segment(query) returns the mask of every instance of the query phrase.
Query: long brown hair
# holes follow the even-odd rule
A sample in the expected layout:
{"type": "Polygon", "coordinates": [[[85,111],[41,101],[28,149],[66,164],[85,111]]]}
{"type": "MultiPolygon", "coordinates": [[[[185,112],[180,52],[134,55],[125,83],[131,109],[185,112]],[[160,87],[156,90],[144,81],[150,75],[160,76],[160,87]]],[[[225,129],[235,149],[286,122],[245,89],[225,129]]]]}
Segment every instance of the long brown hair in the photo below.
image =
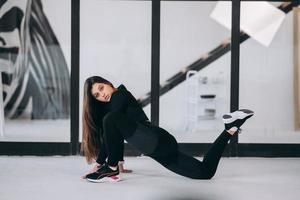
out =
{"type": "Polygon", "coordinates": [[[86,79],[84,86],[83,104],[82,123],[83,128],[82,133],[81,153],[83,153],[86,158],[86,160],[89,164],[93,162],[97,157],[99,152],[100,147],[103,143],[101,135],[102,135],[102,120],[106,112],[104,108],[105,103],[97,100],[93,97],[91,93],[92,85],[95,83],[103,83],[108,84],[114,87],[112,83],[105,79],[101,77],[97,76],[93,76],[86,79]]]}

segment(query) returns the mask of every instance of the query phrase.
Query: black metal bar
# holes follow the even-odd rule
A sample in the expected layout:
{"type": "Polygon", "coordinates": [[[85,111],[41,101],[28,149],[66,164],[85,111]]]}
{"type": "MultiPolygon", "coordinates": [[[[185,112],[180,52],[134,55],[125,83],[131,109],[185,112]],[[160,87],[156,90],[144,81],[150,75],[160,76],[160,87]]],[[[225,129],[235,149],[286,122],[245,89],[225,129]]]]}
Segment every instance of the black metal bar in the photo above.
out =
{"type": "Polygon", "coordinates": [[[71,129],[70,142],[71,140],[70,147],[70,154],[74,155],[78,154],[79,146],[79,76],[79,60],[80,54],[79,49],[79,45],[80,39],[79,41],[80,23],[80,0],[72,0],[71,3],[71,86],[70,84],[71,90],[71,129]]]}
{"type": "MultiPolygon", "coordinates": [[[[231,81],[230,100],[230,111],[232,112],[238,109],[239,107],[239,64],[240,42],[240,0],[233,0],[232,3],[232,19],[231,24],[232,22],[231,39],[231,81]]],[[[231,147],[231,156],[237,156],[238,148],[238,134],[235,134],[230,141],[231,147]]]]}
{"type": "MultiPolygon", "coordinates": [[[[69,143],[56,143],[34,142],[0,142],[0,155],[35,155],[40,156],[63,155],[69,155],[69,143]]],[[[239,151],[237,156],[242,157],[300,157],[300,145],[292,143],[290,144],[279,143],[275,144],[263,143],[243,143],[239,145],[239,151]]],[[[194,156],[202,156],[205,154],[212,144],[210,143],[179,143],[179,149],[189,155],[194,156]]],[[[136,156],[140,155],[140,152],[130,145],[126,143],[125,146],[125,156],[136,156]]],[[[227,145],[222,157],[229,157],[230,153],[227,145]]]]}
{"type": "MultiPolygon", "coordinates": [[[[193,156],[202,156],[206,154],[206,153],[209,149],[211,147],[212,143],[179,143],[178,146],[180,151],[188,155],[193,156]]],[[[124,152],[125,156],[138,156],[142,154],[141,152],[132,146],[127,143],[125,145],[125,150],[124,152]]],[[[229,146],[227,146],[224,151],[223,156],[229,157],[230,155],[229,146]]]]}
{"type": "MultiPolygon", "coordinates": [[[[286,143],[278,143],[274,144],[268,143],[243,143],[239,145],[239,150],[237,156],[242,157],[300,157],[300,145],[293,143],[290,144],[286,143]]],[[[179,150],[191,156],[204,156],[209,149],[213,143],[179,143],[179,150]]],[[[142,153],[132,146],[127,143],[125,145],[125,156],[138,156],[142,153]]],[[[230,146],[227,146],[224,151],[222,157],[230,157],[231,153],[230,150],[230,146]]]]}
{"type": "MultiPolygon", "coordinates": [[[[279,143],[275,144],[267,143],[243,143],[239,145],[239,150],[237,156],[242,157],[300,157],[300,145],[293,143],[289,144],[285,143],[279,143]]],[[[204,156],[210,147],[211,147],[212,143],[179,143],[179,150],[191,156],[204,156]]],[[[125,144],[125,156],[137,156],[141,154],[138,150],[131,146],[132,145],[125,144]]],[[[229,144],[224,150],[223,157],[229,157],[231,153],[229,144]]]]}
{"type": "Polygon", "coordinates": [[[236,156],[243,157],[300,157],[300,144],[285,144],[279,143],[275,144],[261,143],[262,144],[254,143],[240,143],[238,144],[239,148],[238,155],[236,156]]]}
{"type": "Polygon", "coordinates": [[[0,155],[35,155],[40,156],[61,155],[70,155],[70,143],[59,143],[55,142],[51,143],[43,142],[0,142],[0,155]]]}
{"type": "Polygon", "coordinates": [[[159,68],[160,60],[160,0],[153,0],[152,3],[152,22],[151,51],[151,122],[155,125],[159,125],[159,101],[160,79],[159,68]]]}

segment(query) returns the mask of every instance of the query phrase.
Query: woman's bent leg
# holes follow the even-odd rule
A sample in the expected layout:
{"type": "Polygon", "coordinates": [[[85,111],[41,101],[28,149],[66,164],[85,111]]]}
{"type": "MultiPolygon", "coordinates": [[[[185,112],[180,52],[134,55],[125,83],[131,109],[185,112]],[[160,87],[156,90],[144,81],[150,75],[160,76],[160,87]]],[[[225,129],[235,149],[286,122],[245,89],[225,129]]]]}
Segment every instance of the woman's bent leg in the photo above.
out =
{"type": "Polygon", "coordinates": [[[204,157],[202,162],[198,160],[179,151],[173,153],[167,156],[152,156],[153,160],[154,159],[168,169],[180,175],[191,178],[196,179],[211,179],[214,175],[218,166],[219,161],[229,140],[231,135],[224,130],[219,137],[215,141],[208,151],[204,157]]]}
{"type": "Polygon", "coordinates": [[[103,121],[103,135],[105,142],[107,151],[108,159],[108,165],[113,166],[117,166],[120,159],[123,155],[124,141],[123,135],[122,135],[117,127],[118,121],[118,119],[115,114],[114,114],[110,112],[104,116],[103,121]]]}
{"type": "Polygon", "coordinates": [[[220,159],[221,158],[226,146],[227,146],[228,142],[232,136],[225,130],[220,134],[220,135],[214,142],[205,155],[204,154],[203,160],[203,164],[204,166],[207,170],[211,177],[213,177],[217,169],[220,159]]]}
{"type": "Polygon", "coordinates": [[[193,157],[186,155],[183,153],[179,151],[177,151],[170,155],[161,157],[155,156],[151,156],[152,158],[169,170],[179,175],[195,179],[208,179],[202,162],[198,160],[193,157]]]}

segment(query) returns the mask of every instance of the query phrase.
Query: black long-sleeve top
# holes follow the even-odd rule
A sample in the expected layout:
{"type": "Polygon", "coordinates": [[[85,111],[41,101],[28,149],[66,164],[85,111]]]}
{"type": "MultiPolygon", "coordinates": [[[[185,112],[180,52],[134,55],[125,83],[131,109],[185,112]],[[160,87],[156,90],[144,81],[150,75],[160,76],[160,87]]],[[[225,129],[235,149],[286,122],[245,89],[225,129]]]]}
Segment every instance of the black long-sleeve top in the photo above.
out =
{"type": "Polygon", "coordinates": [[[110,111],[117,111],[125,114],[130,118],[136,121],[144,121],[149,120],[147,116],[133,95],[126,88],[122,83],[118,88],[118,90],[113,93],[111,97],[110,102],[108,102],[110,111]]]}
{"type": "MultiPolygon", "coordinates": [[[[140,105],[139,104],[136,99],[126,87],[122,84],[121,85],[117,87],[117,91],[113,92],[111,97],[110,102],[105,103],[105,108],[107,112],[112,111],[117,111],[122,113],[126,115],[130,118],[138,122],[149,121],[148,117],[147,116],[140,105]]],[[[97,163],[102,164],[104,163],[107,157],[107,151],[105,147],[105,144],[101,144],[100,150],[96,161],[97,163]]]]}

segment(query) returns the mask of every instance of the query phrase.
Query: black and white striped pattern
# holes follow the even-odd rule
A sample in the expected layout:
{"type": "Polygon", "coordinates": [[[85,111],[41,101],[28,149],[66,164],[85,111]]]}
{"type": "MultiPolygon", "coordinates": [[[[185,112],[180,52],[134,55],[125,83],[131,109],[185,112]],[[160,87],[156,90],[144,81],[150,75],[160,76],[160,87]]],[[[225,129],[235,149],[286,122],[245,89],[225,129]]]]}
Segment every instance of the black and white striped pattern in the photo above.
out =
{"type": "Polygon", "coordinates": [[[3,95],[3,101],[4,113],[6,118],[16,118],[27,117],[33,119],[56,119],[69,118],[70,112],[70,77],[68,68],[62,51],[59,43],[44,13],[41,0],[24,0],[20,1],[12,0],[0,0],[0,66],[3,95]]]}

